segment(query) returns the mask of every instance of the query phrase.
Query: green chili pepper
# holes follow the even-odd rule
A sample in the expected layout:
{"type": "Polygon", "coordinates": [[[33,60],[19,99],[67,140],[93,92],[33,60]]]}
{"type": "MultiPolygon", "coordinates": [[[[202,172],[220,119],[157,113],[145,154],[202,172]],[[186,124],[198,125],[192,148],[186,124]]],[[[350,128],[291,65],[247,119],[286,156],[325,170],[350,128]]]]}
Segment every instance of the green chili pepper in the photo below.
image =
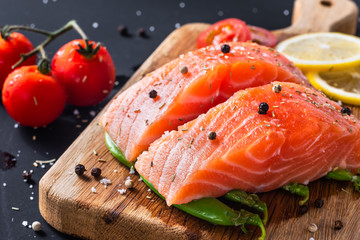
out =
{"type": "Polygon", "coordinates": [[[134,166],[133,165],[133,163],[128,162],[121,151],[120,150],[117,146],[113,141],[107,132],[105,132],[105,141],[108,148],[112,155],[122,163],[128,167],[134,166]]]}
{"type": "MultiPolygon", "coordinates": [[[[351,172],[344,169],[337,169],[333,171],[327,173],[326,177],[334,180],[343,181],[350,181],[354,183],[354,185],[355,191],[360,192],[360,177],[357,175],[351,172]]],[[[360,169],[359,170],[360,172],[360,169]]]]}
{"type": "Polygon", "coordinates": [[[299,205],[303,205],[308,201],[309,197],[309,191],[308,186],[303,185],[301,184],[295,183],[291,183],[281,187],[285,190],[290,192],[290,193],[298,195],[304,197],[304,199],[300,201],[299,200],[299,205]]]}
{"type": "MultiPolygon", "coordinates": [[[[260,218],[257,214],[252,213],[242,209],[240,211],[234,210],[215,198],[205,198],[201,199],[195,200],[185,204],[177,204],[171,205],[177,208],[194,216],[212,223],[220,225],[229,226],[241,226],[241,229],[246,233],[245,225],[251,224],[249,225],[259,226],[262,232],[262,234],[259,240],[264,240],[266,235],[265,228],[260,218]]],[[[165,199],[154,187],[154,186],[141,176],[142,179],[147,186],[155,193],[163,199],[165,199]]]]}
{"type": "MultiPolygon", "coordinates": [[[[174,204],[173,206],[194,216],[212,223],[220,225],[229,226],[241,226],[241,229],[246,233],[245,225],[250,225],[259,226],[262,232],[262,234],[259,240],[264,240],[266,235],[266,231],[263,223],[258,215],[247,211],[243,209],[239,211],[232,209],[217,199],[215,198],[202,198],[204,199],[194,200],[191,202],[184,204],[174,204]]],[[[105,140],[106,144],[113,156],[119,160],[120,162],[129,167],[133,167],[132,163],[128,162],[122,153],[107,133],[105,133],[105,140]]],[[[146,185],[154,192],[163,199],[165,198],[153,187],[154,186],[141,176],[140,176],[143,180],[146,185]]]]}
{"type": "Polygon", "coordinates": [[[236,202],[240,203],[249,207],[253,208],[258,211],[262,213],[263,213],[263,224],[266,225],[268,217],[267,205],[259,199],[258,195],[254,194],[249,194],[242,190],[233,190],[222,196],[226,199],[236,202]]]}

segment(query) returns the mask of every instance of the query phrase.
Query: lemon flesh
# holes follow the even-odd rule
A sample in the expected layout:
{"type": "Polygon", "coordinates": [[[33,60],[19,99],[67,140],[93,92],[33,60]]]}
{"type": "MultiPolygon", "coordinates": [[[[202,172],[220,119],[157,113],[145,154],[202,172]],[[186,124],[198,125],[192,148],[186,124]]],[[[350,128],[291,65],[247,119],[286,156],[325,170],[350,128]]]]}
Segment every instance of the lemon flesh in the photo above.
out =
{"type": "Polygon", "coordinates": [[[312,85],[316,88],[323,91],[325,94],[334,99],[342,101],[344,103],[355,105],[360,105],[360,66],[352,68],[338,71],[320,72],[310,72],[306,73],[306,76],[309,80],[312,85]]]}
{"type": "Polygon", "coordinates": [[[282,53],[291,61],[303,71],[324,71],[339,70],[354,67],[360,64],[360,38],[350,35],[338,33],[309,33],[290,38],[280,43],[276,48],[280,52],[282,53]]]}

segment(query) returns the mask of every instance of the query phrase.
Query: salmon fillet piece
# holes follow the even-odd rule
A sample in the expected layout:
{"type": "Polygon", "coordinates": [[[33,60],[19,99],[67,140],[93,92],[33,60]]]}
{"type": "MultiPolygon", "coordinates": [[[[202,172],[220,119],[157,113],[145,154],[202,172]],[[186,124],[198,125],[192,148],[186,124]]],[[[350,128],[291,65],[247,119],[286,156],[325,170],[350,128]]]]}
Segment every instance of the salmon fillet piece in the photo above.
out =
{"type": "Polygon", "coordinates": [[[276,82],[275,83],[239,91],[227,101],[212,108],[205,114],[179,127],[177,131],[168,132],[150,145],[149,150],[142,153],[135,164],[136,170],[158,190],[166,199],[167,204],[181,204],[206,197],[219,197],[234,189],[240,189],[249,192],[264,192],[279,188],[292,182],[306,184],[322,177],[336,167],[349,170],[355,173],[360,167],[360,123],[353,115],[343,115],[339,105],[323,96],[320,92],[294,83],[276,82]],[[259,105],[262,101],[270,105],[267,114],[259,114],[259,105]],[[213,130],[216,134],[216,140],[208,140],[208,132],[213,130]],[[281,92],[276,94],[273,90],[273,84],[282,86],[281,92]]]}
{"type": "Polygon", "coordinates": [[[140,153],[148,148],[149,144],[158,138],[166,131],[172,130],[204,113],[213,106],[225,101],[240,89],[263,85],[275,81],[285,81],[308,85],[308,81],[304,76],[301,71],[276,50],[252,43],[228,43],[231,49],[229,53],[223,54],[220,46],[211,46],[185,54],[149,74],[118,96],[111,104],[100,120],[100,124],[110,136],[129,162],[134,162],[140,153]],[[156,90],[156,98],[149,98],[149,92],[156,90]]]}

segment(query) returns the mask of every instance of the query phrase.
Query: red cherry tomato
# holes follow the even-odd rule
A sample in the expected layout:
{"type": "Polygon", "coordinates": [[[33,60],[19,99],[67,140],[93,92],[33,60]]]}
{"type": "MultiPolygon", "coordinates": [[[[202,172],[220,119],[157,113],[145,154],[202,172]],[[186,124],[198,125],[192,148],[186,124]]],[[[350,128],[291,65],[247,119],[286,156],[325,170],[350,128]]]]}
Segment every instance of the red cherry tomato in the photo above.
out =
{"type": "Polygon", "coordinates": [[[264,45],[269,47],[273,47],[276,45],[277,41],[277,39],[275,35],[271,32],[266,29],[260,27],[247,25],[251,34],[251,40],[261,45],[264,45]]]}
{"type": "Polygon", "coordinates": [[[43,126],[52,122],[62,113],[66,103],[66,93],[64,87],[58,82],[55,79],[51,74],[44,75],[37,70],[37,66],[33,65],[31,66],[25,66],[17,69],[8,75],[4,83],[2,94],[2,98],[3,104],[10,116],[19,123],[24,126],[31,126],[36,127],[43,126]]]}
{"type": "MultiPolygon", "coordinates": [[[[23,35],[21,33],[13,32],[6,39],[2,38],[0,33],[0,90],[1,90],[4,82],[8,74],[13,70],[12,67],[21,57],[21,53],[25,53],[29,52],[33,50],[33,46],[31,42],[23,35]]],[[[25,61],[19,66],[32,65],[36,64],[36,55],[32,56],[25,61]]]]}
{"type": "Polygon", "coordinates": [[[207,29],[198,36],[197,41],[197,48],[201,48],[212,44],[216,44],[235,41],[236,42],[243,42],[251,40],[250,32],[246,25],[246,23],[239,19],[234,18],[225,19],[220,21],[213,24],[207,29]]]}
{"type": "MultiPolygon", "coordinates": [[[[87,106],[94,105],[105,99],[112,89],[115,81],[115,67],[111,57],[105,47],[101,46],[97,54],[89,55],[79,53],[79,44],[86,49],[86,42],[83,40],[73,40],[60,48],[54,56],[51,67],[53,72],[58,80],[65,86],[68,97],[68,103],[77,106],[87,106]]],[[[92,45],[94,49],[97,43],[89,41],[89,45],[92,45]]]]}

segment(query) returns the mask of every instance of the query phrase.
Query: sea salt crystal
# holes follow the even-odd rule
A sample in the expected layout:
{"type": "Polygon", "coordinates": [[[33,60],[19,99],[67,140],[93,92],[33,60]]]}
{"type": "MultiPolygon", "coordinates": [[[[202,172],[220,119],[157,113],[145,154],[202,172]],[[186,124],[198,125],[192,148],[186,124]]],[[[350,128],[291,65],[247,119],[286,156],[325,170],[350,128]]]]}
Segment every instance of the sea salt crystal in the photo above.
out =
{"type": "Polygon", "coordinates": [[[28,221],[23,221],[22,224],[25,228],[28,224],[28,221]]]}
{"type": "Polygon", "coordinates": [[[178,28],[180,28],[181,24],[180,23],[176,23],[175,26],[176,30],[178,28]]]}
{"type": "Polygon", "coordinates": [[[151,192],[151,189],[150,188],[146,191],[151,192]]]}
{"type": "Polygon", "coordinates": [[[35,199],[34,198],[33,196],[30,196],[30,199],[31,201],[35,199]]]}
{"type": "Polygon", "coordinates": [[[100,180],[100,183],[105,185],[104,186],[106,189],[108,184],[109,185],[112,184],[111,180],[106,178],[104,178],[100,180]]]}
{"type": "Polygon", "coordinates": [[[14,125],[14,128],[18,128],[19,126],[18,122],[17,124],[16,122],[14,125]]]}
{"type": "Polygon", "coordinates": [[[33,187],[33,185],[29,185],[29,188],[32,189],[33,187]]]}
{"type": "Polygon", "coordinates": [[[74,109],[73,114],[74,115],[79,115],[80,114],[78,109],[74,109]]]}
{"type": "Polygon", "coordinates": [[[3,183],[3,185],[5,188],[7,184],[5,183],[3,183]]]}
{"type": "Polygon", "coordinates": [[[287,16],[289,15],[289,10],[287,9],[286,8],[283,12],[284,15],[287,16]]]}
{"type": "Polygon", "coordinates": [[[93,193],[97,193],[96,189],[94,188],[96,187],[92,187],[91,190],[93,193]]]}
{"type": "Polygon", "coordinates": [[[180,2],[179,5],[180,8],[184,8],[185,7],[185,3],[184,2],[180,2]]]}
{"type": "Polygon", "coordinates": [[[142,15],[142,11],[141,10],[137,10],[136,13],[137,16],[141,16],[142,15]]]}
{"type": "Polygon", "coordinates": [[[131,174],[131,175],[135,174],[135,171],[133,165],[130,169],[129,174],[131,174]]]}
{"type": "Polygon", "coordinates": [[[126,193],[126,189],[118,189],[118,192],[123,195],[126,193]]]}
{"type": "Polygon", "coordinates": [[[99,23],[97,22],[93,22],[92,27],[96,29],[97,28],[99,27],[99,23]]]}
{"type": "Polygon", "coordinates": [[[96,114],[97,113],[93,110],[89,112],[90,116],[94,117],[96,114]]]}

